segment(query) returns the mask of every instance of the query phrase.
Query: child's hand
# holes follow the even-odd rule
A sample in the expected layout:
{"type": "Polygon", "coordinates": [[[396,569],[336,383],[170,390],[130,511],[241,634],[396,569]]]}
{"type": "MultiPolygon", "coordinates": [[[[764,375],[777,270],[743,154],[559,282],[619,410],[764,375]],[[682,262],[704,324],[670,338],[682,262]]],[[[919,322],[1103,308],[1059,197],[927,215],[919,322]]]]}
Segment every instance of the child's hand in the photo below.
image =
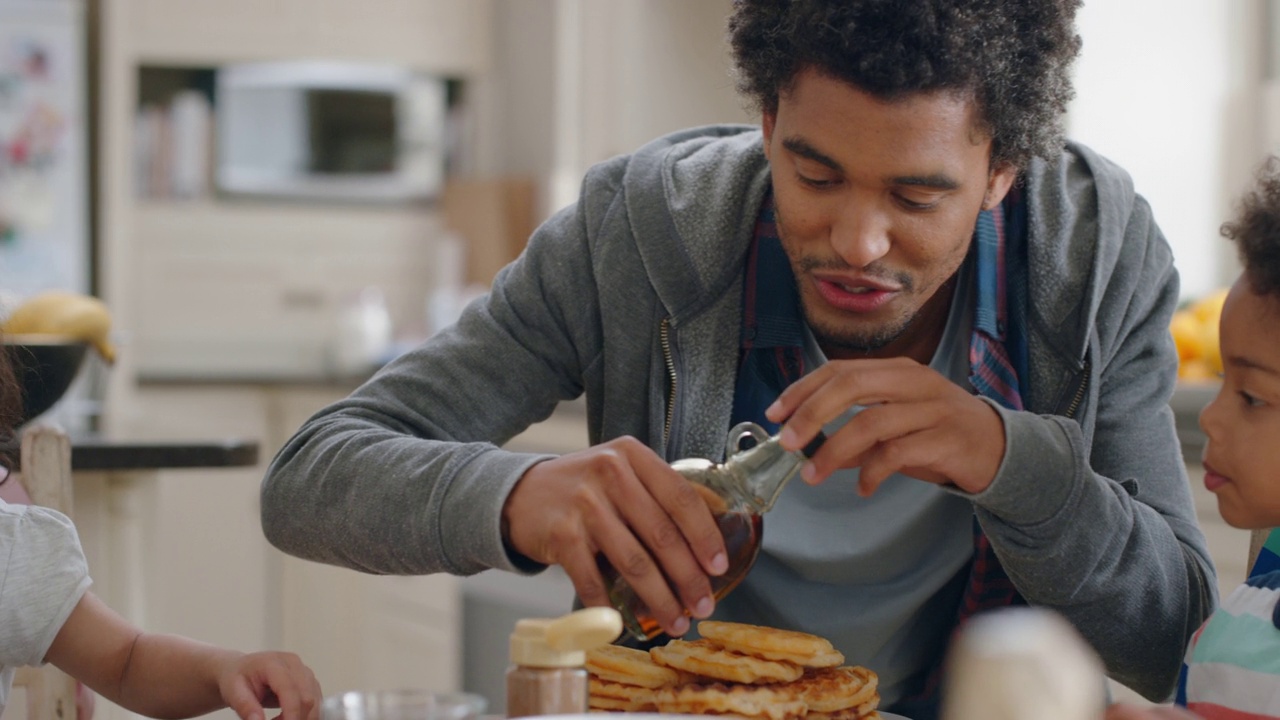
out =
{"type": "Polygon", "coordinates": [[[259,652],[236,657],[227,662],[219,673],[218,682],[223,701],[244,720],[265,720],[264,708],[280,708],[279,717],[285,720],[318,720],[323,696],[319,685],[311,670],[294,654],[281,652],[259,652]]]}

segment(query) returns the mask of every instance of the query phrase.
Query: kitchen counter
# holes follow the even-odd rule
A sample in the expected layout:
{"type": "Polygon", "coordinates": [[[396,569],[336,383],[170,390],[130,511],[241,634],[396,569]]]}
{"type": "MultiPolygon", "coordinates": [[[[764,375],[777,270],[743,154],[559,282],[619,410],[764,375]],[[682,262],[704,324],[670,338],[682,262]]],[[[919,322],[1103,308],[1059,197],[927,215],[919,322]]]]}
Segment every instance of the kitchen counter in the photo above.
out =
{"type": "MultiPolygon", "coordinates": [[[[260,462],[258,439],[139,440],[90,435],[70,437],[73,517],[95,586],[95,592],[124,617],[141,627],[153,626],[155,608],[149,601],[156,589],[171,581],[160,562],[171,548],[162,531],[171,520],[162,513],[159,499],[169,494],[194,492],[216,498],[233,491],[260,462]]],[[[198,548],[187,548],[182,555],[196,558],[198,548]]],[[[211,516],[221,511],[214,502],[207,509],[211,516]]],[[[110,720],[128,717],[107,712],[103,715],[110,720]]],[[[17,462],[19,453],[10,453],[17,462]]]]}
{"type": "MultiPolygon", "coordinates": [[[[161,442],[116,440],[100,437],[72,438],[71,461],[73,472],[100,471],[123,471],[189,468],[249,467],[258,464],[259,444],[255,441],[240,439],[192,442],[161,442]]],[[[16,443],[5,447],[17,461],[16,443]]]]}

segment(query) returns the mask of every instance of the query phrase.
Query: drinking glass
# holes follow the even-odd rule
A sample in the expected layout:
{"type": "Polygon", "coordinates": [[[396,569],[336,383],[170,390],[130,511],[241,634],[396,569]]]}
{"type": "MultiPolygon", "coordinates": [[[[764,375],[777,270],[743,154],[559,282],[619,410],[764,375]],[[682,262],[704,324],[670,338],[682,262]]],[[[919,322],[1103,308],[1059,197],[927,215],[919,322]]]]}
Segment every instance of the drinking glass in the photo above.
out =
{"type": "Polygon", "coordinates": [[[329,696],[324,700],[322,708],[322,720],[471,720],[480,716],[485,711],[486,701],[482,696],[466,693],[446,693],[415,689],[381,691],[352,691],[329,696]]]}

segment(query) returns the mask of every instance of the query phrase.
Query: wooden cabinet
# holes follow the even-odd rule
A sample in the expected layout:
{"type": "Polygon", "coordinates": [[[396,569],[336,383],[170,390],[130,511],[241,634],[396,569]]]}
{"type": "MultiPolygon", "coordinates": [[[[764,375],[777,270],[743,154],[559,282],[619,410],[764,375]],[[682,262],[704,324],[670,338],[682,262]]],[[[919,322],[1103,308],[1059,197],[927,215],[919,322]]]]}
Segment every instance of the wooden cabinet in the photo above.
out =
{"type": "Polygon", "coordinates": [[[307,57],[321,57],[396,63],[434,72],[471,74],[485,71],[489,62],[489,38],[492,9],[487,0],[229,0],[112,0],[113,11],[129,14],[131,31],[126,43],[137,58],[149,62],[201,64],[307,57]]]}

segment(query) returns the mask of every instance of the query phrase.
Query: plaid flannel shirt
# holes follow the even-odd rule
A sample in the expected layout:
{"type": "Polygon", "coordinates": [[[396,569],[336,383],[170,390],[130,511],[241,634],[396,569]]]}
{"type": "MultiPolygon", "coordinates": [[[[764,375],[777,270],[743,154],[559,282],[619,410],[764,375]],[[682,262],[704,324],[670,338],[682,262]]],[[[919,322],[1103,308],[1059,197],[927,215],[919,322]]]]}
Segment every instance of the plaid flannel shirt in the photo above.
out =
{"type": "MultiPolygon", "coordinates": [[[[760,209],[745,268],[740,357],[734,398],[733,423],[753,421],[775,434],[779,426],[764,418],[764,411],[787,386],[804,375],[804,319],[793,274],[778,236],[772,193],[767,193],[760,209]]],[[[1015,187],[1000,206],[980,213],[975,229],[973,250],[976,254],[976,308],[969,350],[970,382],[977,393],[1011,409],[1022,409],[1020,378],[1026,377],[1026,348],[1019,322],[1010,323],[1004,258],[1006,235],[1020,238],[1025,231],[1025,208],[1015,187]]],[[[975,517],[973,559],[969,567],[969,579],[956,615],[956,627],[978,612],[1025,602],[1008,578],[975,517]]],[[[940,657],[916,695],[907,700],[919,716],[936,712],[942,661],[940,657]]]]}

